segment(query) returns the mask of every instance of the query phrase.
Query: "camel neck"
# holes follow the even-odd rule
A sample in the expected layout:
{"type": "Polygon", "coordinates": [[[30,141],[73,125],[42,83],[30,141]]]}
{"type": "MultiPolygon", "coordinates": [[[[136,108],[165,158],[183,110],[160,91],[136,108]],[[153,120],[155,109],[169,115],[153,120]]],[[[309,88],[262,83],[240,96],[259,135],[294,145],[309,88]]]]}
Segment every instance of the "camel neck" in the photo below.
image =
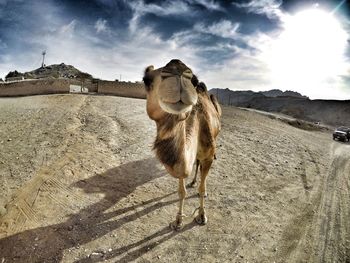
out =
{"type": "Polygon", "coordinates": [[[184,156],[184,152],[189,140],[191,140],[191,136],[193,133],[195,120],[196,110],[192,110],[187,116],[185,120],[180,115],[167,114],[167,116],[160,121],[157,122],[157,136],[154,145],[154,149],[158,157],[162,163],[171,167],[180,162],[184,156]]]}

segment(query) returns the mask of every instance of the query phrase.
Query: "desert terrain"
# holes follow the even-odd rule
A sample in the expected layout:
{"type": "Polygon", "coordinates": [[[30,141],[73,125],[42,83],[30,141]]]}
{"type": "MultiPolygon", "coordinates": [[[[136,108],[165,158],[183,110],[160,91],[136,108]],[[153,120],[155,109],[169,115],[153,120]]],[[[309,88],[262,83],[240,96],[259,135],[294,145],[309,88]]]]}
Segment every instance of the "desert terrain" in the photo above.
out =
{"type": "Polygon", "coordinates": [[[350,143],[334,142],[328,130],[310,131],[297,128],[270,116],[231,107],[223,107],[222,130],[219,136],[217,158],[208,176],[208,195],[206,202],[209,223],[204,226],[195,225],[193,213],[199,204],[196,188],[189,188],[185,206],[185,227],[180,231],[171,231],[168,226],[177,213],[177,181],[168,175],[165,170],[154,157],[152,146],[155,135],[155,124],[147,116],[145,109],[145,100],[106,96],[74,95],[70,94],[11,98],[0,98],[0,263],[15,262],[350,262],[350,206],[349,201],[350,143]]]}

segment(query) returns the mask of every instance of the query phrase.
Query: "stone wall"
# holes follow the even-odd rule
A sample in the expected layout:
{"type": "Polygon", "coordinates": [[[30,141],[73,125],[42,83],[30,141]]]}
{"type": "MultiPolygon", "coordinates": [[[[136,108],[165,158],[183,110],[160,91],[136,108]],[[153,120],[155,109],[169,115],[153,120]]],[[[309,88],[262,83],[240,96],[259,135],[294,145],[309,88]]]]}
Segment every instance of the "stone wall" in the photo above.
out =
{"type": "Polygon", "coordinates": [[[98,82],[101,80],[94,80],[96,79],[92,80],[87,79],[83,81],[82,84],[83,87],[88,89],[90,93],[91,92],[97,92],[98,90],[98,82]]]}
{"type": "Polygon", "coordinates": [[[102,80],[98,82],[98,93],[105,94],[120,96],[127,97],[138,98],[142,98],[142,99],[146,98],[146,94],[143,83],[124,82],[112,81],[102,81],[102,80]]]}
{"type": "Polygon", "coordinates": [[[22,96],[33,95],[55,94],[64,93],[69,93],[70,89],[70,85],[78,85],[88,89],[90,93],[91,92],[96,92],[102,94],[121,96],[125,97],[140,98],[146,98],[146,94],[142,83],[124,82],[113,81],[93,80],[88,80],[82,81],[74,79],[42,79],[38,80],[28,80],[16,82],[6,83],[0,83],[0,97],[22,96]]]}
{"type": "Polygon", "coordinates": [[[32,80],[9,83],[0,83],[0,96],[6,97],[9,96],[16,96],[37,95],[47,94],[64,93],[69,93],[69,87],[71,83],[71,80],[61,79],[45,79],[41,80],[32,80]]]}

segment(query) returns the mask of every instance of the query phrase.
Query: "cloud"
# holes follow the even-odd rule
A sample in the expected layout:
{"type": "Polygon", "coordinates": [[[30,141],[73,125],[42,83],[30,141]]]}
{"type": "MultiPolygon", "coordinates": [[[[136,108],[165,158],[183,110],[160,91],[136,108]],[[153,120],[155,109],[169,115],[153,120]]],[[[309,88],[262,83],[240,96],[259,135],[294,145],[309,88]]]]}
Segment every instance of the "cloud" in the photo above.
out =
{"type": "MultiPolygon", "coordinates": [[[[129,30],[125,30],[122,37],[113,35],[95,37],[96,32],[103,32],[107,24],[106,20],[102,17],[94,21],[94,27],[89,28],[85,23],[80,22],[79,17],[74,18],[67,23],[67,17],[61,16],[57,5],[46,3],[46,11],[52,15],[39,23],[51,28],[42,36],[42,32],[34,30],[32,35],[28,39],[31,48],[27,48],[21,59],[17,61],[14,53],[7,58],[7,65],[12,63],[12,67],[23,71],[30,70],[35,66],[42,50],[47,50],[47,64],[64,62],[73,65],[98,77],[112,80],[122,75],[122,79],[134,80],[141,80],[144,67],[150,64],[160,67],[167,63],[171,58],[178,58],[182,60],[196,71],[203,72],[216,62],[210,63],[207,57],[202,57],[201,53],[205,52],[226,51],[235,53],[235,46],[225,43],[218,42],[214,45],[196,45],[205,38],[204,31],[214,36],[233,37],[238,28],[238,24],[234,24],[229,21],[222,20],[212,24],[206,24],[185,31],[177,32],[167,39],[162,38],[157,31],[145,23],[140,23],[140,18],[146,14],[151,13],[160,16],[176,15],[181,16],[191,16],[195,14],[188,2],[163,1],[160,5],[152,4],[147,4],[143,1],[127,1],[127,5],[131,7],[132,15],[129,21],[130,25],[129,30]],[[107,42],[105,37],[109,37],[107,42]]],[[[212,9],[219,9],[219,5],[212,1],[200,1],[212,9]]]]}
{"type": "Polygon", "coordinates": [[[210,10],[214,10],[223,11],[223,8],[220,6],[221,5],[213,0],[195,0],[192,2],[200,4],[210,10]]]}
{"type": "Polygon", "coordinates": [[[7,48],[8,46],[1,38],[0,40],[0,50],[3,50],[7,48]]]}
{"type": "Polygon", "coordinates": [[[266,15],[268,18],[273,19],[279,19],[283,18],[283,13],[280,8],[282,1],[280,0],[251,0],[247,3],[233,3],[234,6],[245,9],[250,13],[253,13],[261,15],[266,15]]]}
{"type": "Polygon", "coordinates": [[[129,23],[129,28],[131,31],[135,31],[141,17],[147,14],[154,14],[158,16],[180,15],[182,16],[189,13],[190,9],[189,5],[185,2],[179,1],[172,1],[168,0],[162,2],[162,5],[152,4],[147,4],[142,0],[138,1],[128,1],[127,3],[133,11],[133,16],[129,23]]]}
{"type": "Polygon", "coordinates": [[[95,27],[97,33],[103,32],[107,32],[107,20],[100,18],[96,21],[96,22],[94,26],[94,29],[95,27]]]}
{"type": "Polygon", "coordinates": [[[272,84],[265,72],[269,71],[268,70],[263,62],[251,55],[240,54],[234,58],[228,61],[223,65],[215,65],[208,69],[200,72],[200,76],[203,76],[203,79],[207,84],[209,88],[227,88],[235,90],[253,90],[257,91],[262,90],[267,90],[272,88],[272,84]]]}
{"type": "Polygon", "coordinates": [[[115,0],[96,0],[99,2],[103,4],[104,5],[105,5],[109,7],[113,7],[115,3],[115,0]]]}
{"type": "Polygon", "coordinates": [[[222,47],[232,54],[225,60],[218,63],[213,63],[201,68],[200,76],[203,76],[205,82],[207,82],[209,88],[227,88],[237,90],[254,90],[256,91],[274,88],[269,78],[269,69],[267,63],[262,59],[263,49],[259,48],[258,44],[254,45],[254,43],[264,44],[262,46],[269,46],[270,38],[261,32],[257,34],[243,37],[239,35],[237,37],[241,41],[252,46],[249,48],[244,48],[231,44],[227,44],[222,47]]]}
{"type": "Polygon", "coordinates": [[[74,34],[75,29],[77,24],[77,22],[75,19],[73,20],[68,24],[62,26],[59,30],[59,32],[67,37],[68,37],[72,38],[74,34]]]}
{"type": "Polygon", "coordinates": [[[82,70],[90,73],[96,77],[113,80],[117,78],[121,75],[123,80],[140,81],[145,67],[150,64],[155,64],[156,68],[162,66],[173,58],[179,58],[191,65],[196,65],[197,58],[189,45],[181,45],[172,39],[163,39],[151,28],[145,25],[139,25],[132,31],[126,30],[122,37],[111,34],[99,37],[93,37],[96,33],[97,29],[89,26],[81,22],[77,17],[67,23],[66,20],[56,14],[60,14],[55,10],[56,6],[52,5],[50,10],[57,15],[50,17],[43,23],[52,28],[43,35],[41,31],[33,30],[30,35],[25,36],[27,46],[19,60],[16,54],[9,54],[6,59],[6,63],[0,63],[5,66],[0,68],[1,72],[5,75],[9,69],[16,69],[22,71],[28,71],[40,65],[39,59],[42,50],[47,50],[47,56],[46,64],[60,63],[62,62],[73,65],[82,70]]]}
{"type": "Polygon", "coordinates": [[[151,13],[159,16],[178,15],[182,15],[186,14],[189,10],[189,6],[186,2],[178,1],[169,1],[169,0],[160,2],[163,4],[147,4],[143,2],[145,1],[140,0],[142,1],[132,1],[129,3],[133,10],[138,13],[140,14],[144,14],[151,13]]]}
{"type": "Polygon", "coordinates": [[[212,24],[208,26],[206,26],[200,23],[195,25],[194,28],[197,31],[203,33],[208,33],[217,36],[225,38],[234,38],[237,34],[240,24],[238,23],[232,23],[231,21],[227,20],[222,20],[220,21],[212,24]]]}

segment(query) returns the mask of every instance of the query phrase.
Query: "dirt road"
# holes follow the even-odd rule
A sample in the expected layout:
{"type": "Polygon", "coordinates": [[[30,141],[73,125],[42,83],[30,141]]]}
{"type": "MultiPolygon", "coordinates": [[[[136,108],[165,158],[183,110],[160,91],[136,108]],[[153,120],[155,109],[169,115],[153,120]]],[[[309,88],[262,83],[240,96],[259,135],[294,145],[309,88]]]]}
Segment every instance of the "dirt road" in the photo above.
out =
{"type": "Polygon", "coordinates": [[[0,262],[230,262],[350,262],[349,187],[350,163],[350,144],[333,142],[329,133],[302,130],[258,113],[231,108],[224,108],[223,129],[219,139],[218,158],[213,166],[208,179],[208,196],[206,202],[209,220],[207,226],[199,226],[194,223],[192,214],[199,202],[195,189],[189,189],[185,207],[186,217],[184,230],[177,232],[170,231],[167,224],[174,219],[177,209],[177,182],[167,174],[152,154],[152,145],[155,135],[155,124],[146,116],[144,100],[104,96],[54,95],[18,98],[0,99],[0,181],[0,262]]]}

